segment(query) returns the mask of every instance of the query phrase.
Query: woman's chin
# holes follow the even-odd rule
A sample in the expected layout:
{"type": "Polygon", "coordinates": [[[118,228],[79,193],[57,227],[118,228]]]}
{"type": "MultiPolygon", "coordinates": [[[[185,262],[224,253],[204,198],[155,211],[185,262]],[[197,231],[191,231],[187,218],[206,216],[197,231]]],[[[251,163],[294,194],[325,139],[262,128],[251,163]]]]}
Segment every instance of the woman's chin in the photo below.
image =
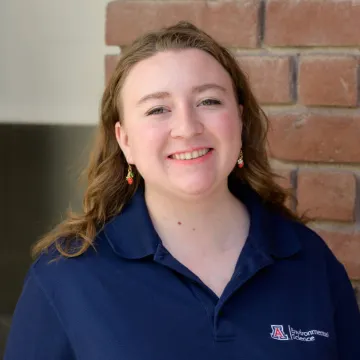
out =
{"type": "Polygon", "coordinates": [[[198,179],[198,180],[193,181],[181,182],[182,183],[177,182],[174,184],[174,188],[176,188],[176,192],[181,196],[188,197],[199,197],[207,195],[212,192],[212,191],[215,187],[216,186],[215,181],[209,181],[209,179],[203,180],[198,179]]]}

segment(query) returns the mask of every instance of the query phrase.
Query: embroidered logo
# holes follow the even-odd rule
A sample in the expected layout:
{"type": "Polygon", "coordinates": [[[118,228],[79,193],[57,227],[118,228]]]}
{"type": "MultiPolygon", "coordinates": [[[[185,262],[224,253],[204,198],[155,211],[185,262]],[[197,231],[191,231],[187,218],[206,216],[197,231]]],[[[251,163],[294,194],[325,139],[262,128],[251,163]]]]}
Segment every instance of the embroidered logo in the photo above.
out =
{"type": "Polygon", "coordinates": [[[301,330],[296,330],[289,325],[288,328],[288,335],[285,331],[283,325],[271,325],[272,331],[270,334],[271,338],[275,339],[276,340],[294,340],[303,341],[307,342],[316,340],[315,336],[320,336],[324,337],[329,338],[329,333],[327,332],[316,330],[303,331],[300,329],[301,330]]]}
{"type": "Polygon", "coordinates": [[[284,333],[283,325],[271,325],[272,331],[271,336],[273,339],[280,340],[289,340],[289,336],[284,333]]]}

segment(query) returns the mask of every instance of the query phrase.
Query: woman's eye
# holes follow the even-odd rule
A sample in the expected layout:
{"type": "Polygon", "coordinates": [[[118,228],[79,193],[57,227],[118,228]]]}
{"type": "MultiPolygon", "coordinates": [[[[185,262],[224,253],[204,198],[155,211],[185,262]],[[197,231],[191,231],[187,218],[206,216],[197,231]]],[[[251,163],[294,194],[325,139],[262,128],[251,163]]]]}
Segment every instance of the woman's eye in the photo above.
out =
{"type": "Polygon", "coordinates": [[[219,105],[222,103],[218,100],[214,99],[206,99],[202,101],[201,104],[206,105],[204,106],[215,105],[219,105]]]}
{"type": "MultiPolygon", "coordinates": [[[[157,107],[150,110],[146,113],[146,116],[155,115],[159,115],[164,113],[167,112],[166,108],[162,107],[157,107]]],[[[214,99],[206,99],[200,102],[202,103],[199,104],[206,106],[219,105],[222,103],[218,100],[214,99]]]]}
{"type": "Polygon", "coordinates": [[[157,108],[152,109],[146,113],[147,116],[152,115],[160,114],[164,113],[165,109],[166,108],[161,107],[157,107],[157,108]]]}

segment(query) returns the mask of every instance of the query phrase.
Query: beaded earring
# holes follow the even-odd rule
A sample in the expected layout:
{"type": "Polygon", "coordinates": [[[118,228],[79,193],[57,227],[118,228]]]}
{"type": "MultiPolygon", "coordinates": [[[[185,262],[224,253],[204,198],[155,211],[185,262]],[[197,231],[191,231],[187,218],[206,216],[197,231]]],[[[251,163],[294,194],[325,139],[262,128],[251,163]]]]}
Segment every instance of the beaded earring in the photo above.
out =
{"type": "Polygon", "coordinates": [[[129,185],[133,184],[133,182],[134,174],[133,174],[131,165],[129,163],[128,168],[128,172],[126,178],[127,181],[129,185]]]}
{"type": "Polygon", "coordinates": [[[244,164],[243,157],[243,153],[241,149],[239,157],[237,161],[238,166],[239,168],[243,168],[244,164]]]}

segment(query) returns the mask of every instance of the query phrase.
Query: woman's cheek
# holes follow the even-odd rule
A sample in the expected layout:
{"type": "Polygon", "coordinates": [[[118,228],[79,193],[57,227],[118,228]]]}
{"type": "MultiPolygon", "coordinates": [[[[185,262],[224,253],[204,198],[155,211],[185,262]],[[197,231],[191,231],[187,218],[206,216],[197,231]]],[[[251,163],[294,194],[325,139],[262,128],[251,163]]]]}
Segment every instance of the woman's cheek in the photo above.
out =
{"type": "Polygon", "coordinates": [[[227,139],[235,139],[240,138],[241,125],[240,120],[237,116],[235,116],[229,113],[225,113],[220,116],[219,117],[217,122],[215,122],[215,130],[219,136],[221,136],[227,139]]]}
{"type": "Polygon", "coordinates": [[[142,153],[145,159],[147,156],[147,154],[159,152],[161,148],[166,141],[167,136],[166,134],[166,130],[163,126],[157,125],[151,124],[141,124],[144,126],[140,126],[135,130],[134,143],[137,153],[142,153]]]}

